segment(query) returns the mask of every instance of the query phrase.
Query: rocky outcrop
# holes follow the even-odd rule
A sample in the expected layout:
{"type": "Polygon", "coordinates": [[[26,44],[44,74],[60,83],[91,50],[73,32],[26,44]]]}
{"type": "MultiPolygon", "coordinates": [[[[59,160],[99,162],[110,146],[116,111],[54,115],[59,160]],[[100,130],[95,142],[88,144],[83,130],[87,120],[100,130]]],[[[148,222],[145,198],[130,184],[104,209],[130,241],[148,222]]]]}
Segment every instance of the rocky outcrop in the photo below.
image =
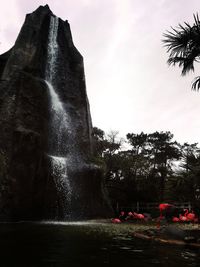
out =
{"type": "MultiPolygon", "coordinates": [[[[45,76],[50,19],[53,15],[48,6],[41,6],[34,12],[27,15],[23,26],[13,48],[0,56],[0,158],[0,220],[29,220],[52,219],[64,219],[64,213],[62,202],[62,195],[56,186],[54,174],[52,172],[49,154],[53,154],[53,141],[50,137],[51,128],[50,101],[46,83],[44,82],[45,76]]],[[[69,23],[59,19],[59,24],[57,38],[59,49],[57,64],[57,77],[54,81],[60,98],[73,124],[75,134],[73,140],[82,160],[81,164],[77,161],[75,165],[68,170],[73,188],[69,219],[103,217],[110,214],[110,209],[104,194],[104,190],[102,186],[102,174],[100,169],[90,163],[92,155],[92,147],[91,132],[92,126],[88,101],[86,92],[83,62],[83,58],[73,44],[69,23]]],[[[72,141],[66,138],[66,143],[72,141]]]]}

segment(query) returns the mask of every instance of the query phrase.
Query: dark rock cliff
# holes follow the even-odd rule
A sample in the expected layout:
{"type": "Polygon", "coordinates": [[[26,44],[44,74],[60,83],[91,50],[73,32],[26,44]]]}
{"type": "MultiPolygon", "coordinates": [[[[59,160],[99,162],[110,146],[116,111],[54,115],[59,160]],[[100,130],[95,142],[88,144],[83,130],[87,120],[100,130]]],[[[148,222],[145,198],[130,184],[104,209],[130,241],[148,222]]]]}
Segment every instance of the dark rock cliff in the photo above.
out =
{"type": "MultiPolygon", "coordinates": [[[[34,12],[27,15],[23,26],[13,48],[0,56],[0,177],[0,220],[29,220],[52,219],[63,219],[62,194],[57,190],[51,170],[48,154],[51,149],[49,137],[50,128],[49,97],[47,87],[44,81],[47,55],[47,47],[50,19],[53,15],[48,6],[41,6],[34,12]]],[[[103,217],[110,214],[110,210],[102,185],[102,173],[100,169],[90,163],[92,152],[91,130],[92,126],[87,96],[86,92],[84,75],[83,58],[73,44],[69,23],[59,19],[59,23],[57,39],[59,50],[57,69],[57,77],[55,81],[58,93],[74,124],[76,133],[74,142],[78,148],[84,163],[69,170],[71,182],[73,185],[71,211],[71,219],[103,217]]]]}

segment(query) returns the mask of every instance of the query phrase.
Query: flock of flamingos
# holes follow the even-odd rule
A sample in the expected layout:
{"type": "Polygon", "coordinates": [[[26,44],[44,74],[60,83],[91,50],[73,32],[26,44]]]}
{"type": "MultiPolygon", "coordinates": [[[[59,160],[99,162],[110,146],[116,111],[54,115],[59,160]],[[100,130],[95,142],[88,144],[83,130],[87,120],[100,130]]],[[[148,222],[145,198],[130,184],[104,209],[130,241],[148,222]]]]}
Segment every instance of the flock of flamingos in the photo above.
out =
{"type": "MultiPolygon", "coordinates": [[[[111,219],[111,222],[114,223],[130,222],[138,220],[141,221],[149,221],[151,218],[152,217],[148,214],[137,213],[135,212],[130,211],[126,213],[125,211],[121,211],[118,217],[114,218],[111,219]]],[[[173,216],[171,219],[171,221],[175,223],[182,222],[189,222],[198,223],[199,221],[198,216],[192,211],[187,210],[189,209],[184,209],[183,212],[185,213],[182,213],[177,216],[173,216]]],[[[170,214],[170,209],[175,207],[174,205],[166,203],[160,203],[159,206],[160,215],[157,219],[156,217],[157,222],[160,222],[166,219],[168,219],[167,217],[168,215],[166,214],[170,214]],[[164,214],[165,212],[165,216],[164,214]]]]}

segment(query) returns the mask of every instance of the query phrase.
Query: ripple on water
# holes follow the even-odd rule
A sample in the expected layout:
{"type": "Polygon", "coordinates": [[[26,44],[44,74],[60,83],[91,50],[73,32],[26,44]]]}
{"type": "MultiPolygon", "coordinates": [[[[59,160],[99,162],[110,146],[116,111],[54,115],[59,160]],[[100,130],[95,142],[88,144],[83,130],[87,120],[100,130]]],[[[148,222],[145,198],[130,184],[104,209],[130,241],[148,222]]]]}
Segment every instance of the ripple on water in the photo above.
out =
{"type": "Polygon", "coordinates": [[[131,249],[131,252],[138,253],[142,253],[143,251],[144,250],[135,249],[131,249]]]}
{"type": "Polygon", "coordinates": [[[197,256],[197,254],[193,252],[188,251],[185,251],[181,252],[181,257],[185,259],[186,261],[190,261],[191,263],[195,261],[197,256]]]}
{"type": "Polygon", "coordinates": [[[131,250],[131,247],[123,246],[118,247],[123,250],[131,250]]]}

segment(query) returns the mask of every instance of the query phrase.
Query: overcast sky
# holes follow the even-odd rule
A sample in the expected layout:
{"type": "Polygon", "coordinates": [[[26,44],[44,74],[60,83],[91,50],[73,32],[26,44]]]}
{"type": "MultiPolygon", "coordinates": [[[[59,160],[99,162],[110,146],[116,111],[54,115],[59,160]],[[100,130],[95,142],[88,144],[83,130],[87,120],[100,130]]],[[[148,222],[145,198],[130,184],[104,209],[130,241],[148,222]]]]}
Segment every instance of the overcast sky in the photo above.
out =
{"type": "Polygon", "coordinates": [[[81,0],[8,0],[1,3],[0,14],[0,53],[5,52],[13,45],[23,23],[26,14],[32,12],[40,5],[48,4],[55,15],[69,21],[75,45],[84,57],[87,91],[89,99],[93,124],[107,132],[111,130],[118,130],[121,136],[125,136],[129,132],[139,133],[143,131],[148,133],[155,131],[171,131],[178,142],[200,142],[200,94],[191,90],[191,83],[195,76],[200,75],[200,66],[196,65],[196,72],[183,77],[180,74],[180,69],[166,66],[167,55],[162,43],[163,33],[180,23],[193,21],[193,13],[200,11],[200,2],[196,0],[81,0]]]}

